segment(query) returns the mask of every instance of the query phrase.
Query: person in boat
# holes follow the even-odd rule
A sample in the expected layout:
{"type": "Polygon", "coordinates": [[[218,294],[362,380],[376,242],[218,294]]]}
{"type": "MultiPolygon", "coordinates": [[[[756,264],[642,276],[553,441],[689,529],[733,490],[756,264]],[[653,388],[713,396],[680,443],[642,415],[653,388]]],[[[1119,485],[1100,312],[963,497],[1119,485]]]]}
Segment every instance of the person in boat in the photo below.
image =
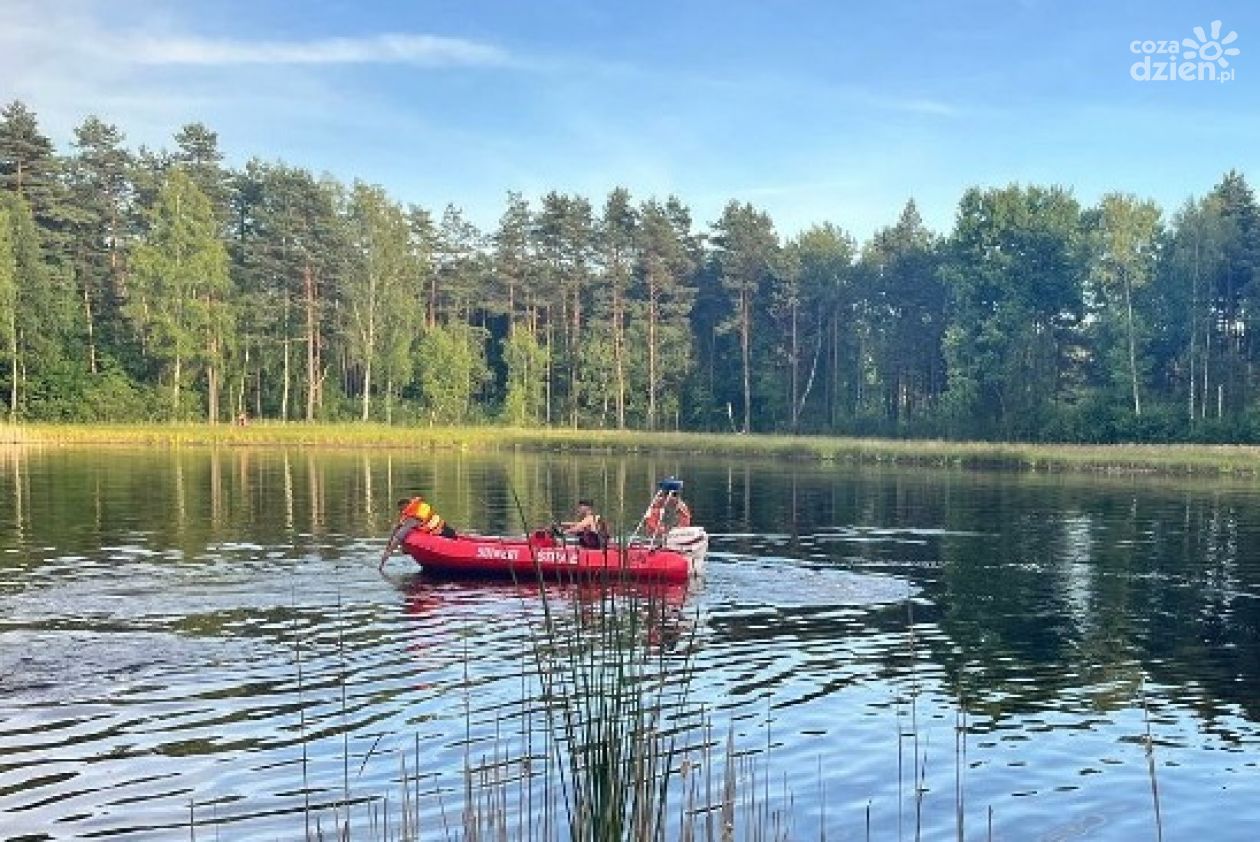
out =
{"type": "Polygon", "coordinates": [[[645,518],[645,527],[648,534],[654,537],[663,537],[673,528],[689,527],[692,522],[691,509],[678,492],[664,494],[657,494],[645,518]]]}
{"type": "Polygon", "coordinates": [[[609,535],[606,523],[602,517],[595,510],[593,501],[589,499],[580,499],[577,505],[578,520],[562,524],[564,535],[576,535],[579,546],[589,549],[602,549],[607,547],[609,535]]]}
{"type": "Polygon", "coordinates": [[[447,538],[457,538],[456,532],[420,495],[412,498],[397,500],[399,515],[386,547],[381,556],[380,567],[382,568],[392,554],[412,531],[418,529],[426,533],[447,538]]]}

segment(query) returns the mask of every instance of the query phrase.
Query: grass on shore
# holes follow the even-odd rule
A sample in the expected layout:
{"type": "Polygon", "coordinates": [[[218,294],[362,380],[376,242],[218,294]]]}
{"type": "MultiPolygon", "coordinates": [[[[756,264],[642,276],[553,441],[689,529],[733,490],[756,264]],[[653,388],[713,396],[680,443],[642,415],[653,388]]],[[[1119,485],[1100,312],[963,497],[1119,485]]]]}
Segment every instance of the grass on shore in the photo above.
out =
{"type": "Polygon", "coordinates": [[[808,461],[891,464],[1046,471],[1106,471],[1138,473],[1260,475],[1260,447],[1243,445],[1140,444],[1088,445],[1011,443],[806,436],[519,428],[484,426],[450,427],[407,427],[372,424],[320,424],[256,422],[246,426],[195,424],[63,425],[43,424],[0,426],[0,443],[61,445],[200,446],[212,445],[494,451],[517,449],[620,453],[646,452],[778,457],[808,461]]]}

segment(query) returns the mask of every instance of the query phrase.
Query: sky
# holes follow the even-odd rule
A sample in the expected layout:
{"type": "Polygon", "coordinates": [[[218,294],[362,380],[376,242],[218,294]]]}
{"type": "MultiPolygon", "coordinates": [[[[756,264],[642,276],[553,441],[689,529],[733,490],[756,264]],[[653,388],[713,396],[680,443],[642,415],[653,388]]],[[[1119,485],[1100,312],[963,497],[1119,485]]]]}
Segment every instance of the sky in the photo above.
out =
{"type": "Polygon", "coordinates": [[[931,227],[947,232],[964,189],[1015,182],[1065,185],[1087,205],[1113,189],[1155,199],[1169,212],[1234,168],[1260,178],[1260,3],[1015,0],[972,2],[725,0],[720,2],[396,0],[349,2],[241,0],[0,0],[0,101],[24,100],[60,149],[68,151],[75,126],[92,113],[121,127],[132,146],[169,147],[180,125],[199,120],[217,132],[228,163],[239,166],[254,156],[382,185],[398,199],[437,210],[453,202],[484,228],[495,225],[509,189],[535,199],[550,190],[582,193],[598,205],[609,190],[623,184],[639,197],[677,195],[690,205],[699,225],[711,223],[731,198],[767,209],[784,236],[830,221],[863,238],[893,221],[911,197],[931,227]],[[1132,79],[1144,40],[1156,51],[1151,62],[1186,61],[1182,39],[1198,40],[1196,26],[1213,44],[1229,37],[1228,81],[1132,79]]]}

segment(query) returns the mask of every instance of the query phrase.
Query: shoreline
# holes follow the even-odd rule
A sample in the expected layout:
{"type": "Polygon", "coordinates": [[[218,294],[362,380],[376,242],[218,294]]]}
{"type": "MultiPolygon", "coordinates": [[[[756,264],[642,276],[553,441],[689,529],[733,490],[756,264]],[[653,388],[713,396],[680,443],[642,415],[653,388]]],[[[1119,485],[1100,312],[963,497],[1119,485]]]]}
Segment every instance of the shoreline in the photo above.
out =
{"type": "Polygon", "coordinates": [[[620,453],[660,452],[664,453],[775,457],[801,461],[946,467],[1044,472],[1129,473],[1135,474],[1260,476],[1260,445],[1144,444],[1079,445],[843,437],[490,427],[405,427],[374,424],[323,424],[256,422],[244,427],[225,424],[73,425],[40,424],[0,426],[0,443],[11,445],[64,446],[190,446],[336,448],[499,452],[512,449],[620,453]]]}

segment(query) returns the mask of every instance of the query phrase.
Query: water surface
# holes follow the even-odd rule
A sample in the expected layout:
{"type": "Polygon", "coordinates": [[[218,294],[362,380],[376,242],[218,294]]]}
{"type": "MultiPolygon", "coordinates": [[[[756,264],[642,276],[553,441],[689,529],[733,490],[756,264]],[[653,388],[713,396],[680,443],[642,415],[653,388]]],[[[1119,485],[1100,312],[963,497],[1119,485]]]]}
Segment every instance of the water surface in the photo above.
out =
{"type": "Polygon", "coordinates": [[[464,763],[512,743],[516,706],[529,679],[530,629],[542,612],[537,595],[507,585],[429,581],[401,556],[380,576],[375,564],[396,498],[422,490],[455,526],[491,533],[521,531],[520,504],[531,525],[555,519],[580,495],[595,496],[615,522],[633,523],[655,476],[683,475],[697,519],[714,534],[705,581],[668,599],[678,635],[660,645],[683,647],[697,668],[693,691],[719,735],[730,732],[767,804],[787,817],[792,838],[863,838],[868,811],[874,838],[956,839],[960,806],[966,837],[1004,839],[1154,839],[1153,762],[1166,838],[1253,839],[1260,816],[1260,553],[1260,497],[1255,486],[1125,477],[1065,477],[863,468],[741,459],[239,450],[24,449],[0,453],[0,839],[188,839],[190,819],[204,839],[295,839],[348,795],[364,817],[396,801],[401,764],[419,759],[434,838],[442,838],[442,811],[457,825],[464,763]]]}

